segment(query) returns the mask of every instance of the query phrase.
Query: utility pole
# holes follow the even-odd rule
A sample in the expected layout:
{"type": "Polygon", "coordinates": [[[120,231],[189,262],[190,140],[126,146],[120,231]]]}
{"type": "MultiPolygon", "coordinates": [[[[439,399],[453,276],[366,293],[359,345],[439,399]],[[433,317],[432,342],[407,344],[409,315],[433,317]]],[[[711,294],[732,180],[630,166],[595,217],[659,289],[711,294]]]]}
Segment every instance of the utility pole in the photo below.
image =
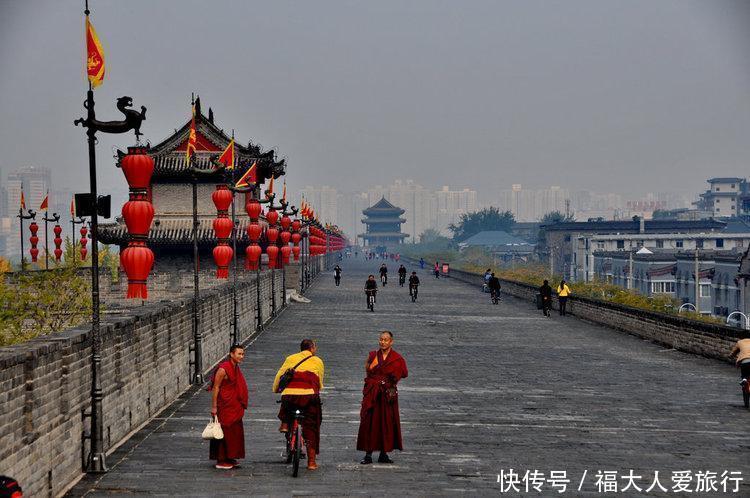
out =
{"type": "Polygon", "coordinates": [[[695,288],[695,303],[696,311],[700,314],[700,305],[699,301],[700,291],[699,261],[699,251],[697,246],[695,250],[694,261],[695,288]]]}

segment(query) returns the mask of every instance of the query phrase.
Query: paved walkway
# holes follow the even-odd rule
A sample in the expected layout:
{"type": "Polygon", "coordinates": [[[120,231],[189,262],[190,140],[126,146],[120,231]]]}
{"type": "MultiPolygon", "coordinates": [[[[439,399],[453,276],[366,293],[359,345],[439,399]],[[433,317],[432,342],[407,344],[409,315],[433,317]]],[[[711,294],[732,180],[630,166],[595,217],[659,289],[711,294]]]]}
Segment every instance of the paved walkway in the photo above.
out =
{"type": "MultiPolygon", "coordinates": [[[[530,304],[507,297],[495,307],[476,288],[448,279],[436,280],[423,271],[418,304],[410,302],[407,289],[398,287],[394,262],[389,262],[392,280],[379,294],[374,314],[366,310],[362,289],[367,273],[375,272],[380,263],[344,260],[342,287],[334,287],[331,274],[323,274],[308,294],[312,304],[293,304],[248,348],[243,369],[250,385],[250,407],[245,419],[247,458],[240,469],[217,472],[207,459],[208,445],[199,437],[209,415],[209,393],[195,390],[188,393],[109,457],[110,473],[80,482],[70,496],[147,495],[214,496],[267,495],[408,495],[500,494],[499,472],[537,470],[550,478],[550,471],[566,471],[571,482],[564,496],[595,496],[597,471],[617,471],[619,478],[633,469],[638,487],[649,488],[658,469],[661,483],[673,497],[672,471],[739,471],[749,480],[750,413],[742,407],[736,372],[731,366],[671,350],[570,317],[545,319],[530,304]],[[316,338],[327,370],[319,470],[291,478],[289,468],[281,462],[282,439],[277,430],[275,395],[270,392],[273,376],[285,355],[296,351],[303,337],[316,338]],[[393,452],[394,465],[359,466],[361,455],[355,449],[364,360],[368,351],[377,347],[378,330],[393,330],[396,349],[407,359],[410,375],[400,386],[405,452],[393,452]],[[576,491],[585,472],[583,487],[576,491]]],[[[542,486],[543,496],[558,495],[549,481],[542,486]]],[[[750,485],[744,483],[737,495],[750,496],[750,485]]],[[[631,488],[620,496],[638,496],[631,488]]],[[[628,483],[620,478],[618,490],[628,483]]]]}

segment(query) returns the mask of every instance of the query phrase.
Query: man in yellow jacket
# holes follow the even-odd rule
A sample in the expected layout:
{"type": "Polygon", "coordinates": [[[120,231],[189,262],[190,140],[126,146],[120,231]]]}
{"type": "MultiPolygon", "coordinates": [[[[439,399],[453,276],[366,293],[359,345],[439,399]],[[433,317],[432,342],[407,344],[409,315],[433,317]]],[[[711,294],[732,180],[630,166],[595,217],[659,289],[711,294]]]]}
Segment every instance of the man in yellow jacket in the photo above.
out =
{"type": "Polygon", "coordinates": [[[323,386],[324,366],[322,359],[316,356],[317,348],[316,343],[310,339],[306,339],[301,342],[300,352],[287,357],[276,375],[273,386],[273,392],[278,393],[280,380],[283,374],[290,369],[295,369],[292,379],[281,392],[281,406],[278,417],[281,421],[280,432],[287,432],[289,428],[289,422],[293,419],[295,411],[299,409],[304,415],[302,422],[303,437],[307,448],[308,470],[317,469],[316,456],[319,452],[320,432],[320,427],[322,420],[322,411],[319,393],[323,386]]]}
{"type": "Polygon", "coordinates": [[[571,292],[570,287],[566,284],[565,280],[561,280],[560,284],[557,289],[558,298],[559,302],[559,312],[560,316],[566,316],[566,308],[567,300],[571,292]]]}
{"type": "Polygon", "coordinates": [[[729,356],[736,359],[736,366],[741,369],[740,374],[744,383],[750,380],[750,338],[738,340],[734,346],[729,356]]]}

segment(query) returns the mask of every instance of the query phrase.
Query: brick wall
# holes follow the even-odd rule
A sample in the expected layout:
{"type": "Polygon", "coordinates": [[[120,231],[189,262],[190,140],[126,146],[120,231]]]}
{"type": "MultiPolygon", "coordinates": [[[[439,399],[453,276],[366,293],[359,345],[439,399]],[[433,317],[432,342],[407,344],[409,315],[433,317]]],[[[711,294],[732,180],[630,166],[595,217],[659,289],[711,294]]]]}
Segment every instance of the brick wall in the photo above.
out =
{"type": "MultiPolygon", "coordinates": [[[[677,316],[644,310],[608,302],[582,297],[570,296],[566,310],[570,314],[587,321],[599,324],[646,339],[651,340],[659,344],[687,352],[729,362],[727,355],[736,341],[742,338],[750,338],[750,333],[737,328],[691,320],[677,316]]],[[[535,303],[538,288],[524,283],[510,281],[501,279],[501,292],[535,303]]],[[[463,282],[481,287],[483,280],[483,275],[451,269],[450,277],[463,282]]],[[[557,302],[553,300],[553,308],[557,309],[557,302]]]]}
{"type": "MultiPolygon", "coordinates": [[[[19,345],[0,349],[0,474],[12,476],[19,480],[27,496],[55,496],[80,475],[88,444],[82,449],[81,431],[88,430],[88,418],[85,422],[81,413],[90,406],[90,367],[89,326],[83,326],[49,336],[43,336],[19,345]]],[[[191,369],[189,348],[192,344],[192,298],[190,293],[164,301],[147,301],[141,306],[123,309],[104,316],[101,328],[102,342],[102,367],[104,442],[106,450],[124,439],[126,435],[174,400],[190,386],[191,369]]],[[[202,291],[199,306],[202,331],[205,373],[226,355],[230,344],[233,301],[230,282],[202,291]]],[[[246,340],[256,331],[258,298],[255,273],[250,273],[238,285],[239,332],[241,340],[246,340]]],[[[261,318],[265,323],[283,306],[282,271],[264,271],[260,273],[261,318]]]]}

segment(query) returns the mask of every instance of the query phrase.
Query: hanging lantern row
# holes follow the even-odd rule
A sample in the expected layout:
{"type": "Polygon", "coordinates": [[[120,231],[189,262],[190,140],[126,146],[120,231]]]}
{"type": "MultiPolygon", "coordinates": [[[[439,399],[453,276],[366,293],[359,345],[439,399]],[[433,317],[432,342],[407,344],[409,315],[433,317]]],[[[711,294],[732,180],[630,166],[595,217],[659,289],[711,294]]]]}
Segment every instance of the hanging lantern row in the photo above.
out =
{"type": "Polygon", "coordinates": [[[63,252],[61,248],[62,243],[61,232],[62,234],[62,229],[60,225],[56,224],[53,229],[53,232],[55,236],[54,241],[55,247],[54,252],[55,260],[60,263],[63,252]]]}
{"type": "Polygon", "coordinates": [[[31,236],[29,240],[31,244],[31,247],[29,251],[33,262],[37,262],[39,251],[37,247],[39,240],[37,234],[39,227],[35,221],[32,221],[30,224],[29,229],[31,233],[31,236]]]}
{"type": "Polygon", "coordinates": [[[260,262],[261,250],[259,243],[262,230],[259,221],[260,216],[262,212],[262,208],[260,202],[256,199],[252,198],[252,193],[247,193],[245,208],[250,220],[247,229],[248,238],[250,243],[245,250],[246,257],[245,262],[245,268],[249,270],[258,270],[260,262]]]}
{"type": "Polygon", "coordinates": [[[148,295],[146,283],[154,262],[154,252],[145,245],[154,215],[154,209],[152,203],[147,199],[147,194],[154,168],[154,161],[148,154],[148,147],[138,146],[128,147],[128,153],[122,158],[120,165],[130,189],[129,200],[123,205],[122,212],[129,236],[128,245],[120,254],[120,262],[128,277],[128,287],[126,297],[136,299],[147,299],[148,295]]]}
{"type": "Polygon", "coordinates": [[[291,241],[293,244],[292,250],[294,261],[299,261],[300,253],[300,249],[299,245],[302,237],[300,233],[301,225],[300,220],[296,219],[291,222],[291,241]]]}
{"type": "Polygon", "coordinates": [[[87,240],[88,229],[84,226],[80,229],[81,240],[80,238],[80,246],[81,246],[80,250],[81,260],[85,261],[88,252],[87,247],[88,238],[87,240]]]}
{"type": "Polygon", "coordinates": [[[217,246],[213,250],[213,255],[217,268],[216,278],[220,279],[227,279],[229,274],[228,267],[234,253],[232,248],[229,243],[233,228],[233,224],[228,215],[228,210],[232,202],[233,195],[226,185],[221,184],[216,186],[216,190],[212,195],[212,199],[217,210],[217,217],[214,221],[213,226],[218,242],[217,246]]]}

